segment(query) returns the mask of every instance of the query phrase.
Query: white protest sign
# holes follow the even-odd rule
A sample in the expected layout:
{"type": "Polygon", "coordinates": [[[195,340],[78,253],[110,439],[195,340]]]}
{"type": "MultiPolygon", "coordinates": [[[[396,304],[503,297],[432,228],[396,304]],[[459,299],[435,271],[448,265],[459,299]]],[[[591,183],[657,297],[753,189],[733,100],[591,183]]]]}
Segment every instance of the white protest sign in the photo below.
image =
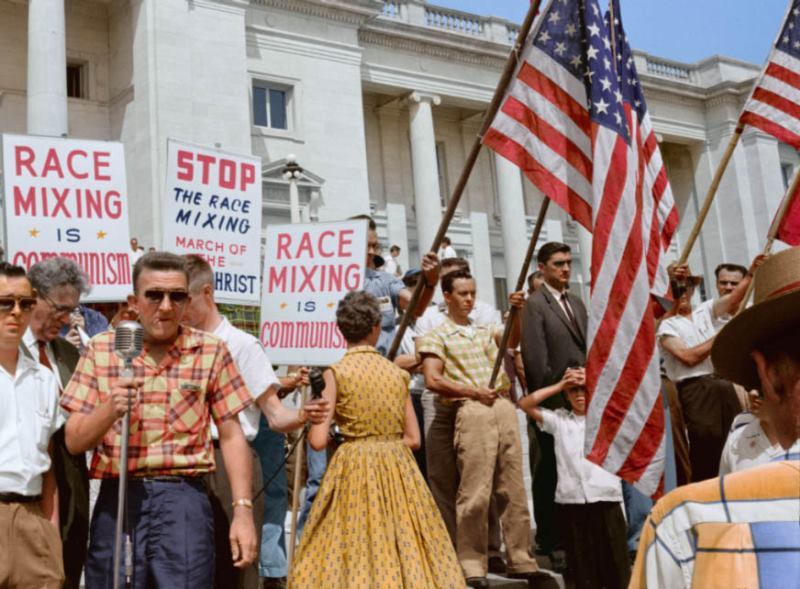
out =
{"type": "Polygon", "coordinates": [[[196,146],[169,139],[167,154],[166,188],[162,212],[162,249],[179,254],[197,254],[208,260],[214,271],[216,301],[237,304],[259,304],[259,279],[262,206],[261,159],[253,156],[232,154],[196,146]]]}
{"type": "Polygon", "coordinates": [[[26,269],[44,259],[59,256],[72,259],[81,266],[88,275],[92,289],[85,301],[123,301],[131,291],[132,252],[129,243],[128,205],[124,153],[122,143],[4,134],[2,138],[4,211],[7,260],[26,269]]]}
{"type": "Polygon", "coordinates": [[[267,226],[266,254],[264,265],[260,338],[272,363],[326,366],[338,361],[344,354],[346,343],[336,324],[335,314],[338,302],[347,292],[363,289],[367,242],[367,223],[364,219],[332,223],[267,226]]]}

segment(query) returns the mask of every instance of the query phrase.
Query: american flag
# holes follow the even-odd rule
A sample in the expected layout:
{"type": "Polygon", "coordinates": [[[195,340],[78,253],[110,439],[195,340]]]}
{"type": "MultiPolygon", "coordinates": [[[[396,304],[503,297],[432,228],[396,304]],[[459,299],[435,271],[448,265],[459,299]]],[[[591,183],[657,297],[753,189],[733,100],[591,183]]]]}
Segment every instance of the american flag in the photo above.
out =
{"type": "Polygon", "coordinates": [[[767,60],[767,64],[744,109],[740,119],[741,123],[755,127],[800,150],[800,0],[793,0],[790,4],[780,33],[767,60]]]}
{"type": "Polygon", "coordinates": [[[624,32],[618,25],[616,64],[609,30],[597,0],[552,0],[524,45],[517,74],[483,143],[520,166],[527,178],[593,234],[587,380],[590,403],[586,423],[586,448],[589,459],[635,484],[642,491],[652,496],[661,488],[665,449],[664,424],[654,320],[650,305],[650,293],[665,294],[669,282],[661,259],[677,224],[677,215],[624,32]]]}

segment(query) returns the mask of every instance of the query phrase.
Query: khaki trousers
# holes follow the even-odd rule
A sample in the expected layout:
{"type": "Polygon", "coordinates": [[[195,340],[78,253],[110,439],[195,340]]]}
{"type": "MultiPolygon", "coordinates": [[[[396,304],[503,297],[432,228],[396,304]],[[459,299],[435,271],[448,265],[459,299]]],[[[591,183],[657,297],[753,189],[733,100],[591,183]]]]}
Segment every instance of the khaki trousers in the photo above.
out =
{"type": "Polygon", "coordinates": [[[43,515],[39,503],[0,503],[0,587],[11,589],[57,589],[62,587],[65,578],[61,542],[58,531],[43,515]]]}
{"type": "Polygon", "coordinates": [[[487,575],[488,555],[488,524],[491,499],[494,494],[505,541],[509,573],[533,572],[539,569],[530,552],[531,525],[523,479],[521,443],[515,406],[509,401],[501,397],[490,407],[473,400],[459,403],[454,424],[454,443],[460,480],[456,501],[456,549],[465,577],[482,577],[487,575]]]}
{"type": "MultiPolygon", "coordinates": [[[[458,490],[459,478],[454,447],[454,431],[457,406],[441,404],[438,400],[439,396],[426,389],[422,395],[427,476],[430,489],[454,546],[456,542],[456,498],[458,490]]],[[[498,519],[496,504],[492,500],[489,517],[488,555],[500,557],[502,544],[500,523],[498,519]]]]}

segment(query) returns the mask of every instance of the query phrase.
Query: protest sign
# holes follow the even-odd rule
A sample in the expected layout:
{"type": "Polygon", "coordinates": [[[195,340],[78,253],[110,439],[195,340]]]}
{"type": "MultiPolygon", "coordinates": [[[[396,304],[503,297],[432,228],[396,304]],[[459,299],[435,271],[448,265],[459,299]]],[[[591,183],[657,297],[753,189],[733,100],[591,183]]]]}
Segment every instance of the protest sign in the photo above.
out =
{"type": "Polygon", "coordinates": [[[58,256],[70,258],[80,265],[88,275],[92,289],[85,301],[123,301],[131,291],[131,251],[129,243],[127,188],[123,147],[121,143],[5,134],[2,136],[4,213],[7,260],[26,269],[41,260],[58,256]]]}
{"type": "Polygon", "coordinates": [[[232,154],[213,149],[208,149],[169,139],[167,154],[166,188],[162,214],[163,249],[179,254],[197,254],[206,259],[214,269],[216,301],[238,304],[259,304],[259,278],[262,207],[261,159],[256,157],[232,154]]]}
{"type": "Polygon", "coordinates": [[[347,292],[363,289],[367,246],[367,223],[364,219],[333,223],[268,226],[263,279],[260,338],[271,361],[276,364],[292,364],[326,366],[340,360],[347,345],[336,324],[335,314],[338,302],[347,292]]]}

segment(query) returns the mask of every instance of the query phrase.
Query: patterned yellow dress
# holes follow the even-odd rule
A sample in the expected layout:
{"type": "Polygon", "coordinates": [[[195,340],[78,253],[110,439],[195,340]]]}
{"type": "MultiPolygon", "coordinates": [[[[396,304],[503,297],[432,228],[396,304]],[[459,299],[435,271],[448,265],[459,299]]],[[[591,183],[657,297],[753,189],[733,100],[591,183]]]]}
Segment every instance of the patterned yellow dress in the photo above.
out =
{"type": "Polygon", "coordinates": [[[289,577],[289,589],[388,589],[463,588],[466,584],[442,519],[409,449],[402,441],[409,375],[368,346],[349,348],[342,360],[332,367],[338,385],[334,418],[346,439],[333,456],[314,502],[289,577]]]}

